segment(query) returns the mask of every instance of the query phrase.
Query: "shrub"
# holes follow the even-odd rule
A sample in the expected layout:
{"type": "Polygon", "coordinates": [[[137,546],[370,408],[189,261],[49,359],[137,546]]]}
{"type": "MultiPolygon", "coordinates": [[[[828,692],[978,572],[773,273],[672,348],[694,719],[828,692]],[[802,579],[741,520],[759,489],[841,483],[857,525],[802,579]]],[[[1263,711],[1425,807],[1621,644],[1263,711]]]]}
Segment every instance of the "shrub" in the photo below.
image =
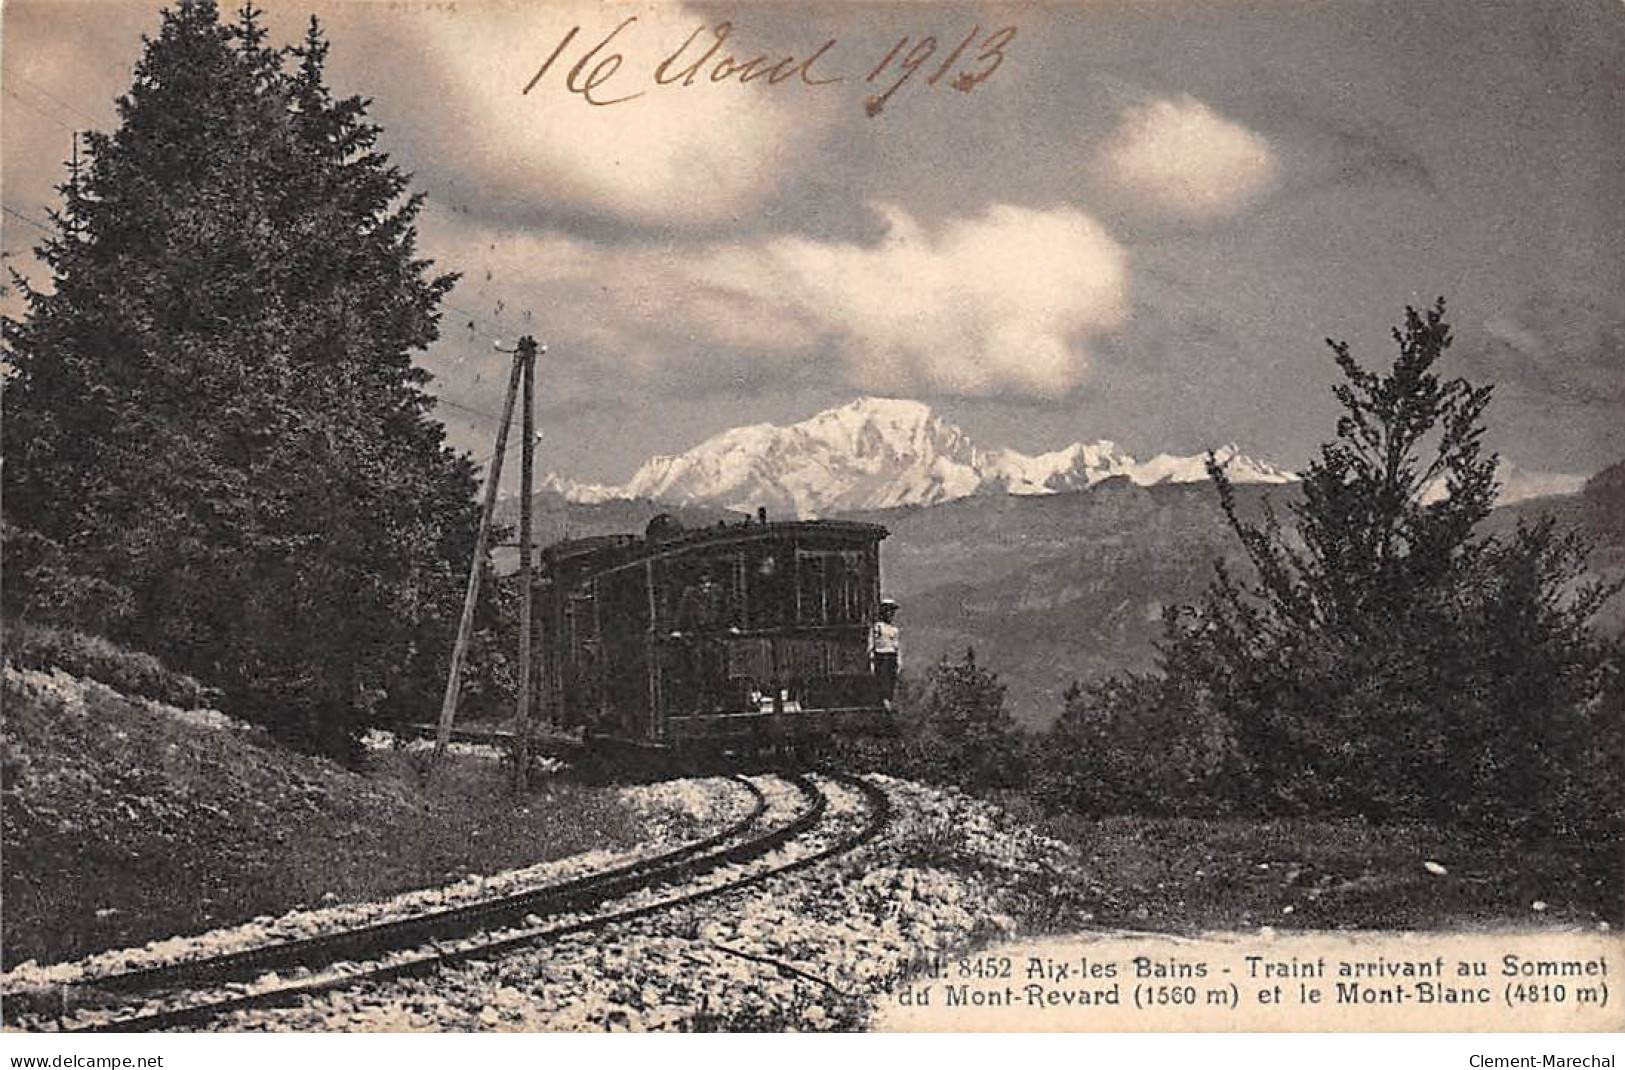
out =
{"type": "Polygon", "coordinates": [[[1219,714],[1189,689],[1166,677],[1131,675],[1110,677],[1068,690],[1062,715],[1037,741],[1032,762],[1033,796],[1045,810],[1094,816],[1137,814],[1160,816],[1212,815],[1229,809],[1234,758],[1231,730],[1219,714]]]}
{"type": "Polygon", "coordinates": [[[899,736],[883,763],[891,771],[911,778],[954,785],[974,792],[1021,787],[1026,783],[1025,741],[1005,706],[1005,688],[996,675],[976,663],[974,652],[968,649],[962,661],[954,662],[945,657],[931,668],[919,685],[899,686],[896,705],[899,736]]]}
{"type": "Polygon", "coordinates": [[[1204,602],[1188,615],[1170,617],[1164,653],[1170,681],[1212,703],[1236,732],[1239,779],[1258,806],[1278,812],[1360,814],[1379,820],[1434,818],[1522,834],[1573,834],[1596,814],[1588,802],[1592,744],[1602,711],[1611,644],[1594,633],[1589,622],[1618,587],[1580,582],[1588,547],[1547,520],[1521,526],[1511,538],[1475,534],[1495,503],[1497,458],[1480,450],[1491,389],[1440,378],[1434,368],[1451,342],[1442,301],[1424,314],[1408,308],[1404,325],[1393,332],[1401,354],[1384,375],[1362,369],[1342,343],[1331,343],[1344,379],[1333,391],[1343,410],[1335,434],[1306,471],[1287,526],[1267,506],[1261,523],[1241,519],[1230,482],[1210,455],[1208,467],[1224,511],[1252,566],[1250,577],[1233,577],[1221,566],[1204,602]]]}
{"type": "Polygon", "coordinates": [[[218,695],[190,676],[167,668],[154,656],[125,648],[104,638],[70,629],[13,619],[6,621],[3,630],[4,658],[17,667],[43,670],[60,669],[73,675],[96,680],[128,696],[145,698],[187,709],[217,701],[218,695]]]}

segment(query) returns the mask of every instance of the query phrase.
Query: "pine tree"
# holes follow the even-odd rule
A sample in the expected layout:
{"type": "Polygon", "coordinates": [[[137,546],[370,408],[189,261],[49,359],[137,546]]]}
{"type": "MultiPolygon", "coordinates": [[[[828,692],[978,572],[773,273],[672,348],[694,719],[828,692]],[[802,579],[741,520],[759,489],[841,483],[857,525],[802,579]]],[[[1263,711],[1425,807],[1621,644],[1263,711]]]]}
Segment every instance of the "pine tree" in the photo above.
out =
{"type": "Polygon", "coordinates": [[[50,291],[26,290],[28,315],[5,324],[6,358],[16,372],[6,391],[7,520],[59,547],[76,572],[118,585],[129,596],[119,616],[99,623],[225,688],[239,710],[312,747],[340,752],[384,702],[398,711],[440,656],[472,542],[474,469],[447,449],[413,355],[436,338],[439,303],[454,282],[416,255],[414,221],[423,201],[382,151],[361,98],[333,99],[323,80],[328,47],[314,19],[301,46],[274,50],[252,6],[224,25],[212,0],[192,0],[164,13],[159,34],[148,42],[113,133],[86,136],[88,163],[70,175],[54,234],[39,251],[54,276],[50,291]]]}
{"type": "Polygon", "coordinates": [[[1587,547],[1549,523],[1521,526],[1510,540],[1476,534],[1495,502],[1497,457],[1483,455],[1481,440],[1492,389],[1440,378],[1435,368],[1452,341],[1441,301],[1426,313],[1408,308],[1404,325],[1392,332],[1400,353],[1386,375],[1364,370],[1343,343],[1329,342],[1344,380],[1333,391],[1343,410],[1335,434],[1306,471],[1286,524],[1267,505],[1261,523],[1241,518],[1232,486],[1211,455],[1207,466],[1227,518],[1251,565],[1251,581],[1239,580],[1221,565],[1205,601],[1193,613],[1171,616],[1164,658],[1169,677],[1194,689],[1237,734],[1244,781],[1255,804],[1301,810],[1337,810],[1375,817],[1443,817],[1496,826],[1559,828],[1583,800],[1582,774],[1602,687],[1608,646],[1589,630],[1589,621],[1615,588],[1580,584],[1587,547]]]}

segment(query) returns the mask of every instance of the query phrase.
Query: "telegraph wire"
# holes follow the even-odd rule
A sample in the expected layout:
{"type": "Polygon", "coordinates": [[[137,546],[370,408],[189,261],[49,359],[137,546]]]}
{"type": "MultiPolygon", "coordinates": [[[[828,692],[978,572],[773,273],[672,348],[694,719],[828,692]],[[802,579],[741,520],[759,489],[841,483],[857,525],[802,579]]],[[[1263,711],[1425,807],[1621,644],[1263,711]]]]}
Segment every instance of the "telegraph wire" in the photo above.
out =
{"type": "Polygon", "coordinates": [[[55,124],[64,129],[74,133],[78,133],[78,128],[68,123],[27,98],[20,95],[8,85],[3,91],[6,95],[47,121],[55,124]]]}
{"type": "Polygon", "coordinates": [[[96,118],[80,108],[61,99],[32,80],[14,71],[8,71],[7,77],[28,86],[32,91],[56,104],[60,107],[81,117],[94,124],[99,124],[105,121],[96,118]]]}
{"type": "Polygon", "coordinates": [[[2,205],[3,211],[24,223],[48,235],[54,234],[53,229],[9,205],[2,205]]]}
{"type": "Polygon", "coordinates": [[[486,410],[464,404],[436,394],[437,402],[458,410],[485,418],[495,422],[499,421],[500,417],[486,410]]]}

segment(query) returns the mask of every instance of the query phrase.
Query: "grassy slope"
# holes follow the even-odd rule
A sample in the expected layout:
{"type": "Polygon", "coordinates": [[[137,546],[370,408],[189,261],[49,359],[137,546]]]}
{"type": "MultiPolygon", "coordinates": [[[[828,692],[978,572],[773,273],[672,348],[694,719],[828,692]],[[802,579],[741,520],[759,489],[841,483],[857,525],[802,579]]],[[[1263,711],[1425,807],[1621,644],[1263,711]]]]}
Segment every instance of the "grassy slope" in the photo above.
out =
{"type": "Polygon", "coordinates": [[[173,934],[198,931],[336,897],[340,902],[374,898],[476,872],[488,872],[635,840],[637,827],[609,790],[552,785],[519,804],[506,792],[496,763],[458,758],[425,788],[415,756],[379,754],[363,774],[291,753],[254,734],[192,726],[94,684],[87,689],[31,686],[6,673],[2,776],[4,966],[31,959],[57,961],[173,934]]]}
{"type": "Polygon", "coordinates": [[[1272,926],[1278,929],[1444,929],[1504,925],[1618,925],[1625,920],[1625,856],[1620,845],[1523,845],[1488,842],[1434,825],[1378,826],[1357,820],[1165,819],[1125,817],[1094,820],[1063,818],[1040,824],[1044,832],[1075,844],[1094,883],[1110,891],[1108,901],[1093,909],[1095,924],[1181,932],[1272,926]],[[1425,862],[1441,864],[1445,873],[1430,872],[1425,862]]]}

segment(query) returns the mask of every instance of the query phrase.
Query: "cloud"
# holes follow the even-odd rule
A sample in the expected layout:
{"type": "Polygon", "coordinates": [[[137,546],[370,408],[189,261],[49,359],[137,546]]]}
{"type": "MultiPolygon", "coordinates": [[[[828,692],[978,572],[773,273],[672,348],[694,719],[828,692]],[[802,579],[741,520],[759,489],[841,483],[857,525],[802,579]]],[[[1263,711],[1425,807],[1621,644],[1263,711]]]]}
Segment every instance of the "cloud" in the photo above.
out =
{"type": "MultiPolygon", "coordinates": [[[[1503,457],[1500,461],[1497,472],[1499,487],[1496,504],[1507,505],[1522,501],[1545,497],[1577,494],[1585,485],[1588,477],[1578,474],[1526,469],[1503,457]]],[[[1432,503],[1444,500],[1449,496],[1444,477],[1439,477],[1425,487],[1421,497],[1422,503],[1432,503]]]]}
{"type": "Polygon", "coordinates": [[[1501,384],[1535,397],[1558,400],[1564,403],[1616,407],[1625,402],[1625,321],[1618,309],[1573,293],[1561,296],[1546,295],[1529,298],[1514,311],[1503,310],[1483,320],[1481,344],[1465,346],[1465,363],[1471,376],[1501,384]]]}
{"type": "MultiPolygon", "coordinates": [[[[703,72],[689,84],[656,85],[654,70],[699,30],[701,34],[682,56],[697,59],[711,44],[716,20],[675,5],[625,7],[584,4],[493,7],[474,18],[449,15],[410,22],[425,59],[444,81],[450,99],[442,106],[460,119],[439,129],[446,151],[512,196],[594,212],[635,224],[703,226],[740,218],[770,197],[803,152],[817,145],[833,115],[818,96],[773,88],[766,81],[713,83],[703,72]],[[572,68],[618,26],[623,26],[581,71],[583,77],[621,57],[592,95],[605,101],[640,93],[636,98],[597,107],[565,87],[572,68]],[[581,28],[529,93],[522,92],[573,26],[581,28]]],[[[747,58],[770,49],[738,28],[716,54],[747,58]]]]}
{"type": "Polygon", "coordinates": [[[950,221],[932,234],[897,206],[879,209],[889,228],[884,241],[873,247],[782,238],[734,268],[766,267],[770,283],[764,296],[821,325],[845,360],[849,377],[865,389],[979,395],[1007,392],[1025,395],[1060,395],[1079,384],[1087,368],[1086,336],[1119,323],[1124,311],[1128,269],[1126,253],[1095,220],[1073,209],[1036,210],[995,204],[979,217],[950,221]]]}
{"type": "Polygon", "coordinates": [[[1197,222],[1214,221],[1234,213],[1274,186],[1280,169],[1270,145],[1259,135],[1217,114],[1198,99],[1185,95],[1178,98],[1161,98],[1128,107],[1093,163],[1098,177],[1141,210],[1197,222]]]}
{"type": "Polygon", "coordinates": [[[499,298],[479,281],[487,269],[510,293],[547,294],[547,327],[598,354],[622,375],[646,381],[782,383],[813,380],[865,390],[924,395],[1058,397],[1074,389],[1088,375],[1091,338],[1118,325],[1126,312],[1129,269],[1127,253],[1094,219],[1072,208],[1035,209],[999,204],[977,215],[927,227],[899,206],[874,206],[887,227],[883,240],[871,245],[780,235],[724,241],[602,246],[561,235],[425,235],[432,251],[469,266],[470,285],[453,300],[490,306],[499,298]],[[464,253],[447,247],[446,240],[464,244],[464,253]]]}

